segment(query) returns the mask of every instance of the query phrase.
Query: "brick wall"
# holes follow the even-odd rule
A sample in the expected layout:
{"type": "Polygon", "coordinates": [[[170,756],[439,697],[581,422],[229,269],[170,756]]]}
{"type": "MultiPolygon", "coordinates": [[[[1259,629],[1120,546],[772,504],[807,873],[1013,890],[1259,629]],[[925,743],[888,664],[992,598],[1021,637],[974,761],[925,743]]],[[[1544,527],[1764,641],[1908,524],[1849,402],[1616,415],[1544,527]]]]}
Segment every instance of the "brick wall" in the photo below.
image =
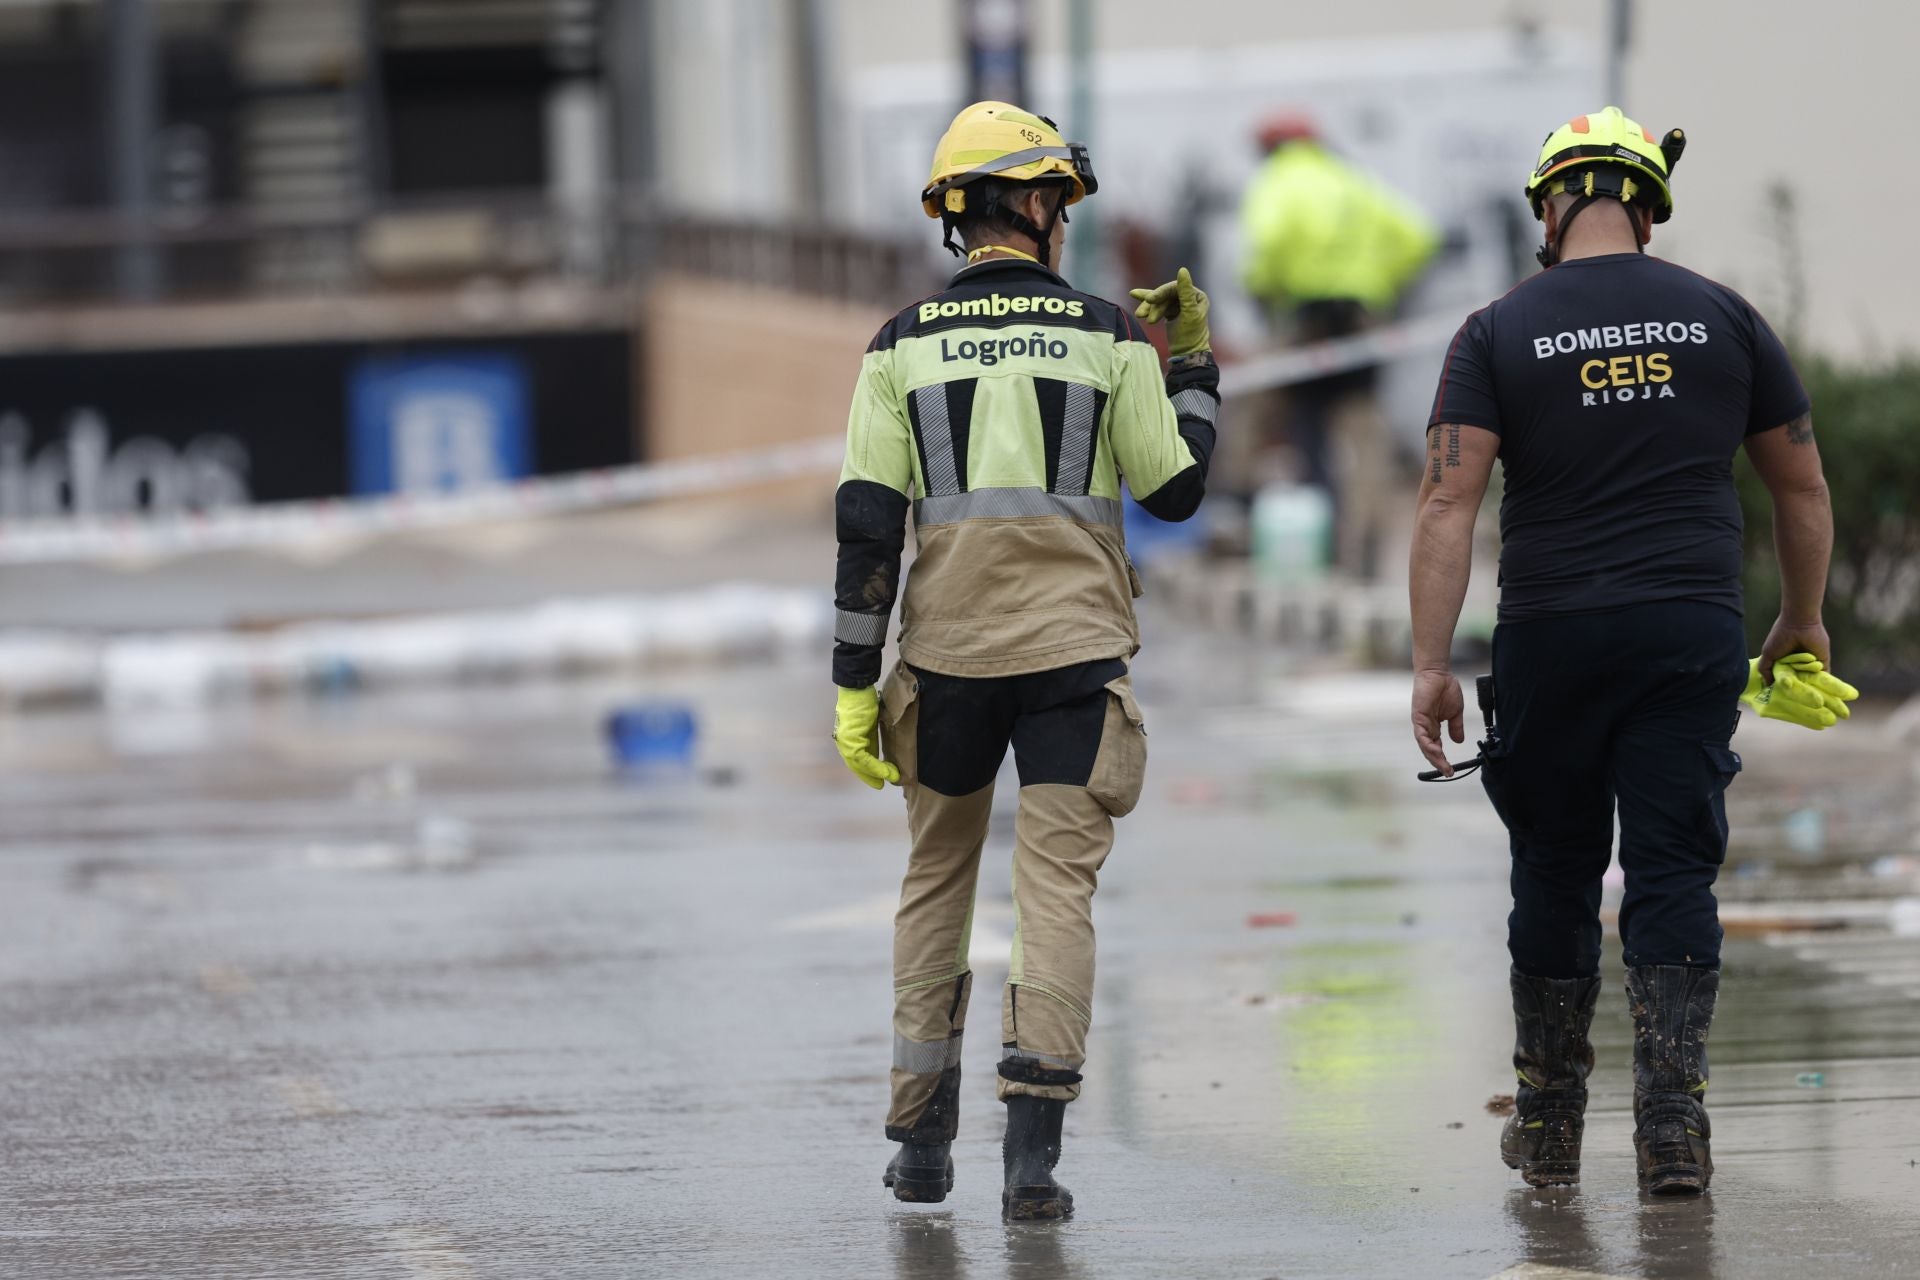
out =
{"type": "Polygon", "coordinates": [[[643,310],[643,385],[647,407],[641,453],[648,460],[667,460],[843,434],[848,406],[863,352],[888,313],[874,308],[741,285],[679,276],[664,276],[650,287],[643,310]]]}

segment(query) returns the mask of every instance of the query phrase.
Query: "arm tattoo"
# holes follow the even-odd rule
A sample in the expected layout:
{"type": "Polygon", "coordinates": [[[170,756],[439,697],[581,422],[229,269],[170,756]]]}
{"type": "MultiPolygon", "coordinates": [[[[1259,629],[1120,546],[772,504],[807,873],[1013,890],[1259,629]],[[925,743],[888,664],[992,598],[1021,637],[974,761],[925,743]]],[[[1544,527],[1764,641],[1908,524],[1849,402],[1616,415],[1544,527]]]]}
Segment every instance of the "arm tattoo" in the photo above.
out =
{"type": "Polygon", "coordinates": [[[1787,437],[1790,443],[1800,445],[1811,443],[1815,439],[1810,412],[1800,416],[1786,424],[1787,437]]]}
{"type": "Polygon", "coordinates": [[[1430,430],[1429,473],[1430,482],[1435,486],[1444,482],[1444,470],[1461,466],[1461,424],[1438,424],[1430,430]]]}

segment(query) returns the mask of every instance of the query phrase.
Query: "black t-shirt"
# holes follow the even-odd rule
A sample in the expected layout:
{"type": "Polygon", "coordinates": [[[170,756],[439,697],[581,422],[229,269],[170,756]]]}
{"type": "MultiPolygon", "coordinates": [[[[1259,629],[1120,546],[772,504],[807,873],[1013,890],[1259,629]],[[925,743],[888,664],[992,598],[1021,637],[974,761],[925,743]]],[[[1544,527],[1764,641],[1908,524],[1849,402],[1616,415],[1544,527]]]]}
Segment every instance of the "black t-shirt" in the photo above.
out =
{"type": "Polygon", "coordinates": [[[1780,340],[1751,306],[1732,290],[1658,258],[1631,253],[1571,260],[1536,275],[1467,319],[1450,346],[1429,424],[1462,423],[1498,433],[1504,473],[1500,617],[1503,621],[1604,611],[1660,600],[1698,600],[1741,609],[1742,522],[1730,466],[1745,437],[1789,423],[1810,409],[1808,398],[1780,340]]]}

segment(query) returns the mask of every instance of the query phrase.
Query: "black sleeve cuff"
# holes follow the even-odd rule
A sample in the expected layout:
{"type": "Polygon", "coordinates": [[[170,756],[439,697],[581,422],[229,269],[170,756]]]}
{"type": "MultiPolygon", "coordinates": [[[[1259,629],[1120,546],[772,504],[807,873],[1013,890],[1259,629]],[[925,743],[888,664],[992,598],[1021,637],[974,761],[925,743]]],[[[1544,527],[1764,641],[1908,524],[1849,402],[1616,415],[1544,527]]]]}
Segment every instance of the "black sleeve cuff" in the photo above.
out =
{"type": "Polygon", "coordinates": [[[862,645],[836,640],[832,662],[832,676],[834,684],[840,687],[853,689],[870,688],[879,683],[882,663],[883,646],[877,645],[862,645]]]}

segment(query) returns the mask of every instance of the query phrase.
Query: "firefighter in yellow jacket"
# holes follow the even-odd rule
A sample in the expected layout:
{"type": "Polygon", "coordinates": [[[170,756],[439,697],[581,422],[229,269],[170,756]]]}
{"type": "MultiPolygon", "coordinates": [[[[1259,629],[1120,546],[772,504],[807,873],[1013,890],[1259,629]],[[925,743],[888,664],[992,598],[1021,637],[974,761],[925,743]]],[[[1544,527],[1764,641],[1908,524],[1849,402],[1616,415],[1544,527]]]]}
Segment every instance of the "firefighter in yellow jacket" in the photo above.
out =
{"type": "Polygon", "coordinates": [[[894,934],[895,1009],[888,1138],[901,1144],[884,1178],[898,1200],[940,1202],[952,1186],[973,898],[997,772],[1011,746],[1020,780],[1013,874],[1016,932],[1002,1007],[998,1095],[1008,1106],[1002,1210],[1014,1219],[1067,1217],[1073,1198],[1054,1179],[1065,1105],[1078,1096],[1091,1011],[1094,959],[1091,901],[1117,818],[1134,808],[1143,782],[1147,741],[1126,666],[1140,645],[1131,601],[1140,591],[1123,543],[1121,482],[1154,515],[1185,520],[1202,500],[1219,404],[1203,294],[1187,278],[1135,294],[1136,313],[1072,289],[1055,271],[1070,206],[1098,189],[1084,146],[1066,143],[1052,122],[1006,103],[982,102],[963,110],[940,141],[922,203],[966,261],[946,290],[901,312],[878,332],[861,364],[837,498],[836,743],[851,770],[873,788],[896,781],[905,791],[912,845],[894,934]],[[876,691],[911,507],[918,548],[900,610],[900,662],[876,691]],[[1167,374],[1136,318],[1168,321],[1172,357],[1167,374]]]}
{"type": "MultiPolygon", "coordinates": [[[[1245,288],[1302,344],[1353,336],[1389,313],[1436,253],[1441,237],[1418,209],[1324,146],[1311,120],[1286,112],[1266,120],[1258,137],[1265,158],[1241,200],[1245,288]]],[[[1342,568],[1370,576],[1376,567],[1389,465],[1387,432],[1374,399],[1375,367],[1368,366],[1314,379],[1289,390],[1289,439],[1301,455],[1305,482],[1322,487],[1336,506],[1336,559],[1342,568]]]]}

